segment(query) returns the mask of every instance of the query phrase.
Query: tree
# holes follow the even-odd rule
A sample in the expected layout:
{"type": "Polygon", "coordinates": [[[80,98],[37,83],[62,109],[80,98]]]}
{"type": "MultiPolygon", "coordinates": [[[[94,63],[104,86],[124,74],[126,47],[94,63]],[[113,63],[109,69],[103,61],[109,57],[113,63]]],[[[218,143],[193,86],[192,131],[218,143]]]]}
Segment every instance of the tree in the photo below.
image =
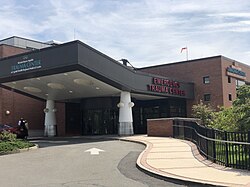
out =
{"type": "Polygon", "coordinates": [[[212,121],[211,127],[219,130],[230,131],[237,131],[239,130],[238,123],[239,115],[236,113],[235,112],[233,107],[227,108],[222,107],[221,106],[220,111],[214,113],[214,117],[212,121]]]}
{"type": "Polygon", "coordinates": [[[210,105],[205,105],[202,101],[198,104],[197,105],[193,105],[192,109],[193,113],[193,117],[195,117],[201,119],[204,125],[207,126],[217,129],[221,130],[230,131],[249,131],[250,129],[250,86],[248,85],[243,85],[237,89],[237,97],[235,101],[233,103],[232,107],[228,108],[221,107],[219,112],[214,112],[210,105]]]}
{"type": "Polygon", "coordinates": [[[244,85],[240,87],[239,87],[237,91],[237,97],[236,99],[233,103],[234,114],[239,116],[237,121],[239,128],[240,131],[246,131],[250,130],[250,86],[248,85],[244,85]]]}
{"type": "Polygon", "coordinates": [[[206,126],[211,126],[213,118],[214,118],[214,112],[211,106],[209,105],[204,104],[201,99],[200,104],[194,105],[193,104],[192,109],[193,113],[192,116],[201,120],[203,125],[206,126]]]}

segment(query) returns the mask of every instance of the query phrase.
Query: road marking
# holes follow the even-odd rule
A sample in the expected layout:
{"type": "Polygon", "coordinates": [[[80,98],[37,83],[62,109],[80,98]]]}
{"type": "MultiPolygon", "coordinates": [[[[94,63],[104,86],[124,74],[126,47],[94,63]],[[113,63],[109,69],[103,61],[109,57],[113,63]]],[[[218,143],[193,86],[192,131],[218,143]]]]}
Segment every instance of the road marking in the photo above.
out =
{"type": "Polygon", "coordinates": [[[100,152],[104,152],[106,151],[96,148],[92,148],[85,151],[86,152],[90,152],[91,155],[99,155],[100,152]]]}

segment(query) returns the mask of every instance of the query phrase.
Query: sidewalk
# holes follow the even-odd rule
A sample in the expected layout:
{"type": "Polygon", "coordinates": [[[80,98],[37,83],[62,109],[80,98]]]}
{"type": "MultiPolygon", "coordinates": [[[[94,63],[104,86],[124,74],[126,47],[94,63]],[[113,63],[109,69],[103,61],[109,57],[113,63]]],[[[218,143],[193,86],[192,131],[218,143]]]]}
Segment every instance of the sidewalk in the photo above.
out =
{"type": "Polygon", "coordinates": [[[217,165],[210,162],[201,157],[197,150],[195,145],[187,141],[172,138],[162,137],[150,137],[143,135],[145,136],[135,136],[120,138],[121,139],[129,141],[140,142],[146,144],[146,148],[140,155],[137,161],[137,165],[142,169],[146,171],[162,177],[175,179],[185,181],[222,186],[234,186],[232,187],[241,186],[250,186],[250,171],[238,170],[217,165]]]}

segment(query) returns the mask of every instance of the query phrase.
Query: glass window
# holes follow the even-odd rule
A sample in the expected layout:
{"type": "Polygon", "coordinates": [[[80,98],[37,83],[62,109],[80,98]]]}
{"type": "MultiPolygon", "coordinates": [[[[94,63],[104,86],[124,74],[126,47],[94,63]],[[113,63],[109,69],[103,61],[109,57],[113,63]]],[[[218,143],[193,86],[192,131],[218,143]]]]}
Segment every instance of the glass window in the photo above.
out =
{"type": "Polygon", "coordinates": [[[236,80],[236,87],[239,87],[245,84],[245,82],[240,80],[236,80]]]}
{"type": "Polygon", "coordinates": [[[231,78],[232,77],[228,76],[228,83],[231,83],[231,78]]]}
{"type": "Polygon", "coordinates": [[[210,101],[211,99],[211,94],[204,94],[204,101],[210,101]]]}
{"type": "Polygon", "coordinates": [[[209,76],[205,76],[204,78],[203,76],[203,83],[205,84],[209,84],[210,82],[209,76]]]}
{"type": "Polygon", "coordinates": [[[232,94],[228,94],[228,97],[229,101],[232,101],[232,94]]]}

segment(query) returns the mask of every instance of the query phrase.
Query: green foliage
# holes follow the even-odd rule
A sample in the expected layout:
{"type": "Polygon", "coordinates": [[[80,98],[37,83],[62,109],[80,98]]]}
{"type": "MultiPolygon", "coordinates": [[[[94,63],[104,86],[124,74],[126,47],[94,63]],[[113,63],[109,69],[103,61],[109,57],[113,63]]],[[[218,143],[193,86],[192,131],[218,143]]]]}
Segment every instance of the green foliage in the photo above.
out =
{"type": "Polygon", "coordinates": [[[1,141],[0,144],[0,154],[5,154],[9,153],[18,152],[19,148],[20,149],[28,148],[33,146],[35,145],[25,140],[20,140],[18,139],[14,141],[1,141]]]}
{"type": "Polygon", "coordinates": [[[0,141],[15,141],[16,139],[16,135],[7,131],[4,131],[0,133],[0,141]]]}
{"type": "Polygon", "coordinates": [[[239,116],[238,120],[239,130],[242,131],[246,131],[250,130],[250,86],[246,85],[242,85],[237,91],[237,98],[233,103],[233,107],[236,115],[237,114],[239,116]]]}
{"type": "Polygon", "coordinates": [[[218,112],[213,111],[210,105],[205,105],[202,101],[198,104],[197,105],[193,105],[192,109],[193,113],[193,117],[195,117],[201,119],[204,125],[207,126],[218,129],[228,131],[249,131],[250,129],[250,86],[246,85],[242,85],[244,86],[239,87],[237,91],[237,98],[233,103],[232,107],[230,108],[220,108],[220,111],[218,112]]]}
{"type": "Polygon", "coordinates": [[[213,121],[211,125],[211,127],[216,129],[228,131],[238,131],[239,129],[237,123],[239,117],[238,116],[235,112],[233,108],[231,107],[229,108],[220,108],[222,109],[218,112],[215,112],[214,115],[213,121]]]}
{"type": "Polygon", "coordinates": [[[196,105],[193,105],[192,109],[193,113],[193,117],[200,119],[201,119],[203,125],[206,126],[210,126],[212,123],[212,121],[214,117],[214,112],[211,106],[209,105],[205,105],[201,100],[200,103],[196,105]]]}
{"type": "Polygon", "coordinates": [[[16,152],[18,152],[19,149],[28,148],[32,146],[34,146],[35,145],[25,140],[23,140],[17,139],[15,134],[5,131],[4,131],[0,133],[0,155],[2,154],[6,154],[16,152]]]}

